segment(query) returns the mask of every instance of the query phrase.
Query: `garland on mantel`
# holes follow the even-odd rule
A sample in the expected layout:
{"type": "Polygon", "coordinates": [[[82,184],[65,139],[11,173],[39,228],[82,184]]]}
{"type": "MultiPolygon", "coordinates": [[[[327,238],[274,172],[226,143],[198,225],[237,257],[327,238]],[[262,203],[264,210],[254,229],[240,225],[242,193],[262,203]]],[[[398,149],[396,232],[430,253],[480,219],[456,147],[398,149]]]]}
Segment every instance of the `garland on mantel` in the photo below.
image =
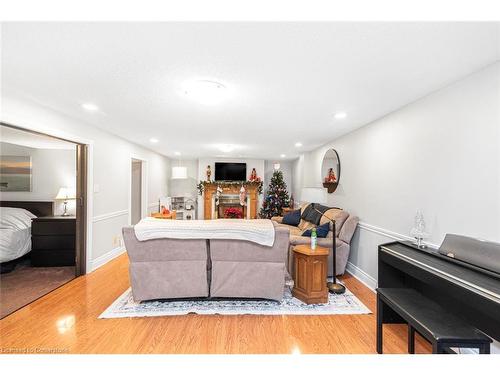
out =
{"type": "Polygon", "coordinates": [[[249,186],[257,186],[257,191],[260,196],[263,191],[263,181],[217,181],[219,182],[211,181],[200,181],[197,185],[199,195],[203,195],[205,185],[215,185],[218,187],[225,187],[242,186],[246,187],[249,186]]]}

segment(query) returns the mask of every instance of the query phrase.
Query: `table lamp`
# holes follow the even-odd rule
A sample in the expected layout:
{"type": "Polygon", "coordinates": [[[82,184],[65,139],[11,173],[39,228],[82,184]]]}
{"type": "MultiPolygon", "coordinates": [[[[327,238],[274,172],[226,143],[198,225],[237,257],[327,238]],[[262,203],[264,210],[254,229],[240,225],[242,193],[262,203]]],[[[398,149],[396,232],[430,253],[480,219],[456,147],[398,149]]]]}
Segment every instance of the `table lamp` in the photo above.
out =
{"type": "Polygon", "coordinates": [[[77,199],[76,198],[76,194],[74,189],[66,187],[61,187],[58,192],[57,196],[54,198],[57,200],[63,200],[64,207],[64,211],[62,215],[60,216],[70,216],[70,215],[67,211],[67,205],[69,200],[77,199]]]}

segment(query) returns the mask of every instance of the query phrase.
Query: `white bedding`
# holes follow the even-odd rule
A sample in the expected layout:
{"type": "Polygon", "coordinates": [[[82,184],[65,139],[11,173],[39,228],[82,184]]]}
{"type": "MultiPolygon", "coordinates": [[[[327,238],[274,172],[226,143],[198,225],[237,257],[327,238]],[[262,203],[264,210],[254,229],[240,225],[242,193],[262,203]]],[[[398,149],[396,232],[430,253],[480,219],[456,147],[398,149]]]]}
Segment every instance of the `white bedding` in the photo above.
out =
{"type": "Polygon", "coordinates": [[[27,210],[19,208],[0,207],[0,263],[2,263],[16,259],[31,251],[31,219],[37,217],[27,210]]]}
{"type": "Polygon", "coordinates": [[[208,220],[175,220],[157,219],[149,217],[143,219],[134,226],[135,234],[139,241],[164,238],[183,239],[223,239],[244,240],[254,242],[266,246],[273,246],[275,234],[274,226],[270,220],[263,220],[259,219],[253,220],[228,219],[208,220]]]}

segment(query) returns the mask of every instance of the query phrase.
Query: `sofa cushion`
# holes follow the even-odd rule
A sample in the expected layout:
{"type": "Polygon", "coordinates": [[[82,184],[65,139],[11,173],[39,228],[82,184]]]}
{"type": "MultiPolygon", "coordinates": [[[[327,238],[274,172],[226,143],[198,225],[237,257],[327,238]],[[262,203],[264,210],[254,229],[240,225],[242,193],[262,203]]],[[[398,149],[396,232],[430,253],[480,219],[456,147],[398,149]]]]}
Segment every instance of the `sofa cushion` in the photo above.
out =
{"type": "MultiPolygon", "coordinates": [[[[316,226],[317,237],[320,238],[326,238],[330,230],[330,226],[328,222],[324,224],[317,227],[316,226]]],[[[302,236],[311,237],[312,231],[312,229],[308,229],[302,233],[302,236]]]]}
{"type": "MultiPolygon", "coordinates": [[[[336,226],[336,236],[338,237],[341,229],[349,216],[349,214],[345,211],[339,208],[331,208],[324,212],[324,214],[320,221],[320,225],[322,225],[326,223],[331,223],[331,221],[327,218],[331,218],[335,220],[336,226]]],[[[330,225],[330,230],[332,229],[330,225]]]]}
{"type": "Polygon", "coordinates": [[[288,213],[283,216],[282,223],[285,224],[293,226],[298,226],[300,222],[301,218],[301,211],[302,210],[298,209],[288,213]]]}
{"type": "Polygon", "coordinates": [[[314,224],[303,219],[301,219],[299,223],[298,228],[302,231],[306,231],[304,230],[310,229],[316,226],[314,224]]]}

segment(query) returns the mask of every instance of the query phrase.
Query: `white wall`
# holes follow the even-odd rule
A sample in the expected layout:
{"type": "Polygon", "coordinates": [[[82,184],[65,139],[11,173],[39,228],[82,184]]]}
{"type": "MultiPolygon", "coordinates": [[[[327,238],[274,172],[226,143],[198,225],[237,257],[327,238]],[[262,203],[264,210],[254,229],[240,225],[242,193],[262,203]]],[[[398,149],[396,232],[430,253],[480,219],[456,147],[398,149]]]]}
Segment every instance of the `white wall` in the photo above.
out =
{"type": "Polygon", "coordinates": [[[500,242],[500,78],[500,62],[436,92],[431,94],[387,116],[305,155],[295,163],[296,174],[303,173],[302,186],[321,186],[320,168],[323,156],[328,148],[333,147],[338,151],[341,160],[342,174],[338,190],[329,196],[329,204],[339,206],[360,217],[362,223],[353,240],[349,262],[370,282],[375,282],[377,274],[377,245],[409,234],[416,209],[422,210],[430,233],[429,243],[437,245],[441,243],[446,233],[458,233],[500,242]]]}
{"type": "MultiPolygon", "coordinates": [[[[0,200],[6,200],[31,201],[35,200],[46,201],[54,201],[60,187],[76,187],[76,146],[73,146],[74,150],[50,149],[41,149],[28,147],[2,142],[0,144],[0,151],[2,155],[23,156],[31,156],[32,164],[32,192],[0,192],[0,200]]],[[[55,201],[55,214],[58,215],[62,213],[62,201],[55,201]]],[[[68,211],[71,215],[75,213],[75,205],[74,201],[68,201],[68,211]]]]}
{"type": "Polygon", "coordinates": [[[93,218],[93,225],[90,229],[92,236],[90,252],[92,262],[88,263],[88,269],[98,264],[120,250],[120,244],[114,239],[121,236],[121,228],[129,223],[129,202],[131,169],[130,165],[132,157],[145,160],[148,175],[147,184],[147,190],[149,206],[157,205],[158,197],[167,195],[167,183],[170,171],[170,160],[163,156],[96,128],[82,121],[74,119],[32,102],[24,98],[2,97],[2,107],[1,118],[4,122],[49,134],[72,140],[79,139],[82,143],[91,142],[93,154],[93,174],[88,178],[93,180],[94,192],[88,191],[93,198],[89,212],[93,218]]]}

